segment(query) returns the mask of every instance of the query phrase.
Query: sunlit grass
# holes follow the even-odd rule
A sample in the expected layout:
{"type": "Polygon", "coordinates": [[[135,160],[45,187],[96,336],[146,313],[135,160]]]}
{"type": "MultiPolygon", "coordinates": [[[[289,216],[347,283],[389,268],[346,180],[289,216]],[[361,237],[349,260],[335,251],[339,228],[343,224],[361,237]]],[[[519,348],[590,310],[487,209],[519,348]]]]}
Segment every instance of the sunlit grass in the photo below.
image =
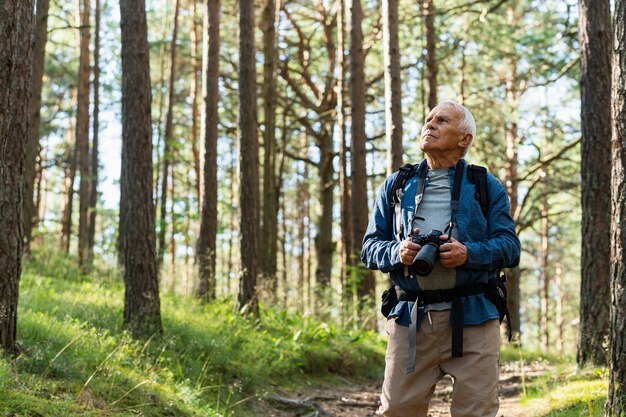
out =
{"type": "Polygon", "coordinates": [[[574,363],[567,365],[557,365],[550,371],[539,377],[529,380],[521,399],[521,403],[531,416],[552,417],[594,416],[602,416],[604,404],[606,400],[608,384],[606,369],[596,368],[577,370],[574,363]]]}
{"type": "Polygon", "coordinates": [[[129,337],[122,327],[123,291],[122,279],[112,271],[97,271],[91,276],[81,275],[73,260],[50,252],[34,252],[25,265],[21,286],[18,325],[18,339],[22,353],[16,360],[0,360],[0,415],[41,416],[103,416],[140,414],[146,416],[253,416],[257,401],[277,387],[294,387],[338,375],[356,378],[376,378],[383,374],[384,340],[371,332],[341,330],[336,324],[319,321],[315,318],[261,307],[261,321],[236,314],[233,301],[223,300],[207,305],[194,299],[167,294],[162,295],[163,335],[139,342],[129,337]]]}

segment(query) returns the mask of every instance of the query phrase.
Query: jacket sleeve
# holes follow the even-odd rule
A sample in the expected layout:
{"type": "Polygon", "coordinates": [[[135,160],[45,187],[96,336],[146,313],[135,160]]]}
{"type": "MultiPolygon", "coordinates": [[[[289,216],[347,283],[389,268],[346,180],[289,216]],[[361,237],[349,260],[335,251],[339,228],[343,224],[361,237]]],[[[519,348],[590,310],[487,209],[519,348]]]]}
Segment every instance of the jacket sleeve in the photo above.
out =
{"type": "Polygon", "coordinates": [[[399,247],[400,243],[395,240],[393,219],[394,211],[390,204],[390,194],[396,174],[393,174],[387,178],[379,190],[373,211],[370,217],[368,227],[362,242],[362,248],[361,259],[366,267],[375,270],[379,270],[385,273],[398,268],[402,267],[399,257],[399,247]]]}
{"type": "Polygon", "coordinates": [[[514,267],[519,264],[521,248],[519,239],[515,231],[515,225],[510,213],[510,208],[508,196],[504,187],[495,177],[489,175],[489,185],[490,207],[487,217],[489,235],[487,239],[477,242],[465,242],[468,254],[467,263],[461,267],[470,269],[487,270],[493,270],[514,267]]]}

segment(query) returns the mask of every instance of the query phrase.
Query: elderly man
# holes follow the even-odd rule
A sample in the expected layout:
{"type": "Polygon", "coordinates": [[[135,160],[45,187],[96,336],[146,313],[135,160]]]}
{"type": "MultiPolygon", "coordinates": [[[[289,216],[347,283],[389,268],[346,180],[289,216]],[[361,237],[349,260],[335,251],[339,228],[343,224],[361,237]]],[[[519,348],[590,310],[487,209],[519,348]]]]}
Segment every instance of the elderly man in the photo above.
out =
{"type": "Polygon", "coordinates": [[[363,243],[362,259],[367,267],[389,273],[395,287],[386,303],[388,342],[385,373],[379,414],[392,417],[425,417],[437,381],[446,374],[451,375],[454,381],[451,408],[452,417],[481,417],[496,416],[499,405],[497,393],[499,366],[499,310],[489,293],[500,269],[516,266],[519,262],[520,245],[509,210],[509,201],[505,189],[496,178],[483,170],[482,187],[477,183],[463,158],[475,136],[476,129],[473,116],[466,108],[454,102],[443,102],[430,111],[421,132],[420,147],[427,157],[414,170],[414,175],[406,175],[401,188],[393,190],[399,173],[392,174],[381,186],[363,243]],[[477,197],[483,192],[482,203],[477,197]]]}

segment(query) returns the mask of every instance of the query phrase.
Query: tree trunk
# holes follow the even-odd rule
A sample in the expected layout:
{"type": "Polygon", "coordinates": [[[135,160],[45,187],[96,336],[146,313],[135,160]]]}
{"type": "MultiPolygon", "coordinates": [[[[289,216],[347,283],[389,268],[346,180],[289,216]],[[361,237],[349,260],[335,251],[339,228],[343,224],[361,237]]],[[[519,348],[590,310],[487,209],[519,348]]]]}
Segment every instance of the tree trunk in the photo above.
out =
{"type": "Polygon", "coordinates": [[[158,251],[157,262],[160,268],[162,266],[165,250],[165,237],[167,226],[167,212],[168,178],[172,162],[173,146],[174,139],[173,134],[174,127],[173,120],[173,109],[175,97],[174,85],[176,74],[176,45],[178,34],[178,21],[180,5],[180,0],[174,0],[174,22],[170,47],[170,69],[168,91],[168,104],[166,116],[166,123],[164,137],[164,146],[162,166],[160,213],[159,221],[158,242],[158,251]]]}
{"type": "MultiPolygon", "coordinates": [[[[351,193],[353,236],[352,240],[354,249],[352,256],[358,259],[362,246],[362,240],[366,230],[368,221],[368,208],[365,144],[367,140],[365,130],[365,89],[363,38],[361,25],[363,17],[361,0],[350,0],[350,96],[352,112],[351,145],[351,170],[352,184],[351,193]]],[[[361,266],[358,270],[357,283],[357,294],[359,301],[359,315],[362,319],[366,313],[373,311],[373,304],[375,288],[375,277],[372,271],[361,266]]]]}
{"type": "MultiPolygon", "coordinates": [[[[46,192],[46,188],[45,171],[42,164],[41,155],[39,155],[37,163],[36,173],[35,188],[35,201],[34,212],[38,219],[44,219],[45,217],[46,206],[45,202],[47,193],[46,192]]],[[[43,242],[42,235],[39,235],[37,239],[39,243],[43,242]]]]}
{"type": "Polygon", "coordinates": [[[82,0],[81,4],[80,51],[78,81],[76,128],[76,139],[78,151],[78,162],[80,174],[79,199],[78,263],[83,269],[87,268],[87,262],[89,246],[89,214],[91,183],[90,173],[89,140],[90,117],[89,113],[90,101],[90,52],[89,48],[90,42],[90,15],[91,7],[90,0],[82,0]]]}
{"type": "MultiPolygon", "coordinates": [[[[216,277],[215,266],[217,223],[218,216],[217,207],[217,150],[219,94],[218,87],[219,76],[220,20],[220,13],[221,5],[220,0],[207,0],[204,25],[204,50],[206,54],[203,58],[203,95],[205,115],[204,139],[205,143],[204,172],[204,185],[200,231],[197,251],[199,270],[199,277],[198,296],[208,302],[216,298],[216,277]]],[[[230,267],[228,272],[230,276],[230,267]]]]}
{"type": "Polygon", "coordinates": [[[193,167],[196,181],[195,186],[196,197],[198,204],[202,204],[202,178],[199,146],[198,127],[198,75],[202,69],[200,67],[197,56],[198,52],[197,15],[197,0],[191,0],[192,4],[192,19],[191,42],[191,65],[193,73],[191,78],[190,87],[190,93],[192,105],[192,120],[191,139],[193,159],[193,167]]]}
{"type": "Polygon", "coordinates": [[[438,104],[437,93],[437,76],[438,68],[436,54],[436,34],[434,20],[435,22],[435,12],[433,0],[422,0],[422,13],[424,21],[424,30],[426,34],[426,76],[428,83],[428,105],[429,109],[433,109],[438,104]]]}
{"type": "MultiPolygon", "coordinates": [[[[519,205],[518,201],[519,181],[518,173],[519,163],[518,149],[519,145],[518,122],[519,94],[517,68],[517,56],[511,51],[506,78],[506,98],[510,109],[505,125],[505,139],[506,143],[505,164],[505,183],[510,202],[510,212],[516,222],[519,217],[519,205]]],[[[512,269],[508,276],[507,288],[508,292],[508,305],[511,317],[512,334],[515,340],[521,342],[520,299],[520,270],[519,266],[512,269]]],[[[509,6],[507,14],[509,18],[508,24],[512,27],[516,26],[519,19],[519,13],[515,10],[516,4],[509,6]]]]}
{"type": "Polygon", "coordinates": [[[91,265],[93,261],[93,255],[95,243],[96,221],[98,195],[99,167],[99,106],[100,102],[99,98],[100,72],[99,51],[100,53],[100,13],[101,9],[100,4],[100,0],[95,0],[94,62],[93,70],[94,74],[93,86],[94,92],[93,98],[94,102],[93,109],[93,133],[91,155],[91,183],[89,213],[88,248],[88,263],[91,265]]]}
{"type": "Polygon", "coordinates": [[[319,308],[329,294],[330,290],[330,283],[332,268],[332,261],[334,249],[334,243],[332,238],[334,187],[334,169],[333,165],[334,153],[332,138],[332,132],[324,131],[319,140],[320,153],[320,163],[318,167],[319,173],[319,201],[320,206],[317,221],[317,230],[315,238],[315,244],[317,259],[317,265],[315,273],[315,300],[319,308]]]}
{"type": "MultiPolygon", "coordinates": [[[[77,160],[77,145],[75,135],[75,130],[74,117],[70,113],[69,117],[68,128],[66,132],[66,152],[64,164],[64,171],[65,175],[64,182],[64,195],[63,210],[61,216],[62,235],[60,242],[60,249],[66,253],[69,253],[71,238],[73,206],[74,188],[77,160]]],[[[70,87],[70,108],[73,109],[76,102],[76,92],[75,88],[70,87]]]]}
{"type": "Polygon", "coordinates": [[[611,24],[609,0],[592,1],[588,0],[579,0],[579,40],[581,47],[581,126],[582,130],[581,151],[581,178],[582,234],[580,308],[580,338],[578,346],[577,359],[579,366],[591,363],[597,366],[607,365],[606,341],[609,333],[610,291],[610,240],[605,236],[610,227],[610,213],[607,209],[610,205],[611,191],[610,187],[611,179],[610,165],[611,153],[610,145],[611,127],[606,121],[611,118],[611,75],[609,70],[611,63],[611,24]]]}
{"type": "Polygon", "coordinates": [[[32,231],[37,223],[37,212],[34,206],[34,188],[36,173],[36,161],[40,151],[40,131],[42,92],[45,58],[45,49],[47,41],[47,27],[49,7],[49,0],[37,0],[36,10],[35,37],[31,78],[31,95],[29,107],[29,118],[28,138],[24,168],[24,205],[23,210],[24,226],[25,250],[28,251],[32,240],[32,231]]]}
{"type": "Polygon", "coordinates": [[[241,251],[242,269],[238,299],[240,312],[246,307],[246,312],[258,315],[258,309],[256,289],[258,270],[259,249],[258,245],[259,233],[259,185],[258,181],[259,173],[259,147],[256,120],[256,63],[254,37],[254,0],[239,0],[239,26],[240,30],[239,47],[240,54],[239,71],[239,103],[240,173],[239,204],[241,208],[241,251]]]}
{"type": "Polygon", "coordinates": [[[313,308],[314,297],[312,287],[313,274],[312,273],[312,247],[311,206],[311,195],[309,185],[309,166],[305,163],[303,174],[303,179],[305,182],[303,190],[303,211],[306,219],[305,236],[305,245],[306,249],[305,258],[305,266],[304,277],[306,293],[307,307],[310,312],[313,308]]]}
{"type": "Polygon", "coordinates": [[[556,289],[555,304],[555,325],[557,334],[556,341],[556,347],[558,354],[563,354],[564,336],[564,329],[563,306],[564,297],[563,294],[562,273],[562,269],[560,263],[557,263],[555,271],[555,285],[556,289]]]}
{"type": "Polygon", "coordinates": [[[4,0],[0,9],[0,37],[4,45],[0,49],[0,137],[0,180],[0,229],[2,233],[0,240],[0,305],[0,350],[10,353],[16,353],[16,335],[19,286],[22,266],[21,262],[24,242],[23,225],[23,197],[24,183],[23,170],[27,145],[29,109],[31,86],[30,70],[33,55],[34,5],[32,0],[4,0]]]}
{"type": "Polygon", "coordinates": [[[235,233],[236,229],[235,225],[236,221],[240,216],[238,203],[237,190],[239,182],[237,178],[238,173],[237,169],[238,157],[238,151],[235,146],[231,146],[231,162],[229,167],[230,189],[230,210],[228,210],[229,214],[229,239],[227,261],[227,289],[226,293],[229,294],[232,292],[232,278],[238,275],[236,268],[236,264],[234,259],[234,255],[236,248],[236,240],[235,233]]]}
{"type": "Polygon", "coordinates": [[[549,291],[550,285],[549,260],[549,226],[547,195],[544,194],[540,209],[541,213],[541,232],[540,273],[541,288],[540,307],[541,316],[540,325],[542,337],[541,339],[542,351],[549,352],[550,348],[549,319],[549,305],[550,295],[549,291]]]}
{"type": "Polygon", "coordinates": [[[341,230],[340,276],[342,287],[343,309],[346,316],[350,316],[352,312],[354,293],[354,285],[349,279],[350,266],[354,264],[354,260],[352,256],[354,252],[352,228],[351,186],[348,174],[346,113],[347,113],[345,98],[348,94],[346,90],[345,76],[347,72],[347,68],[345,56],[345,23],[344,0],[337,0],[337,40],[338,48],[337,105],[338,109],[337,116],[337,123],[339,127],[339,174],[341,230]]]}
{"type": "Polygon", "coordinates": [[[383,38],[384,60],[386,136],[387,152],[387,176],[400,168],[403,160],[402,130],[402,109],[401,105],[402,91],[400,63],[400,55],[398,35],[398,0],[383,0],[382,10],[383,14],[383,38]]]}
{"type": "Polygon", "coordinates": [[[170,175],[171,181],[168,188],[171,203],[169,207],[169,216],[171,220],[168,226],[170,227],[169,245],[170,259],[170,284],[171,292],[175,292],[177,274],[176,265],[176,240],[177,222],[175,208],[175,183],[176,179],[174,165],[175,167],[175,159],[173,154],[172,156],[170,170],[170,175]]]}
{"type": "MultiPolygon", "coordinates": [[[[296,258],[297,270],[296,288],[300,289],[304,293],[305,287],[305,251],[306,253],[305,227],[306,215],[305,210],[296,210],[297,234],[296,239],[298,250],[298,254],[296,258]]],[[[297,186],[297,207],[302,208],[306,206],[306,198],[308,183],[308,178],[305,177],[305,171],[303,171],[298,179],[297,186]]],[[[305,296],[297,297],[297,303],[296,308],[300,311],[305,311],[305,296]]],[[[306,168],[306,163],[303,163],[304,167],[302,168],[306,168]]]]}
{"type": "Polygon", "coordinates": [[[276,0],[265,0],[262,19],[264,63],[263,92],[264,130],[263,134],[264,146],[263,204],[263,211],[262,234],[265,240],[262,257],[262,271],[264,283],[267,287],[271,299],[275,299],[277,295],[277,279],[276,272],[277,268],[278,206],[276,183],[276,144],[275,126],[276,100],[276,72],[277,68],[276,55],[277,42],[276,29],[276,0]]]}
{"type": "Polygon", "coordinates": [[[159,54],[159,78],[157,90],[158,96],[158,114],[157,119],[153,122],[157,127],[157,136],[155,154],[156,152],[156,164],[154,172],[155,181],[154,183],[155,187],[154,194],[155,204],[158,210],[158,200],[160,197],[160,193],[162,161],[163,156],[160,151],[163,140],[163,133],[165,98],[165,86],[166,82],[165,77],[165,69],[167,58],[166,49],[167,49],[165,40],[167,36],[169,24],[169,8],[163,13],[162,30],[159,54]]]}
{"type": "Polygon", "coordinates": [[[134,337],[149,336],[162,331],[156,257],[155,236],[155,213],[152,192],[153,178],[150,105],[151,107],[151,96],[147,26],[144,0],[120,0],[122,55],[122,134],[123,138],[122,161],[121,196],[125,201],[119,205],[125,210],[124,219],[125,271],[124,275],[125,289],[124,322],[134,337]]]}
{"type": "Polygon", "coordinates": [[[612,71],[612,186],[611,256],[611,286],[610,337],[609,386],[605,415],[609,417],[623,416],[626,411],[626,226],[626,0],[615,0],[614,29],[612,71]]]}

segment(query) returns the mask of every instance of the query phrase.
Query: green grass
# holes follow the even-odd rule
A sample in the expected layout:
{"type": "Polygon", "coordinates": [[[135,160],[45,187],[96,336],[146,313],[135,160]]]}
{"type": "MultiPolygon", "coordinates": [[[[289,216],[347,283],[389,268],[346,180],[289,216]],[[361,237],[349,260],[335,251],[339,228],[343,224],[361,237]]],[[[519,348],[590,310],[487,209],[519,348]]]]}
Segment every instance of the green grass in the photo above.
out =
{"type": "Polygon", "coordinates": [[[544,372],[539,376],[523,379],[522,395],[520,403],[530,416],[555,417],[603,416],[603,408],[606,400],[608,383],[607,378],[607,370],[602,368],[577,369],[574,362],[564,362],[560,359],[555,363],[544,360],[537,366],[544,367],[544,372]]]}
{"type": "Polygon", "coordinates": [[[86,276],[80,274],[73,259],[43,251],[36,251],[26,260],[20,290],[18,321],[18,336],[21,353],[16,359],[0,359],[0,416],[121,416],[136,414],[146,416],[253,416],[263,397],[278,388],[295,387],[332,378],[336,375],[358,379],[379,378],[383,371],[384,339],[370,332],[343,330],[331,323],[262,307],[260,321],[240,316],[234,310],[232,301],[224,300],[207,305],[190,298],[161,294],[164,335],[143,341],[133,340],[122,326],[123,300],[123,284],[114,271],[103,269],[86,276]]]}

